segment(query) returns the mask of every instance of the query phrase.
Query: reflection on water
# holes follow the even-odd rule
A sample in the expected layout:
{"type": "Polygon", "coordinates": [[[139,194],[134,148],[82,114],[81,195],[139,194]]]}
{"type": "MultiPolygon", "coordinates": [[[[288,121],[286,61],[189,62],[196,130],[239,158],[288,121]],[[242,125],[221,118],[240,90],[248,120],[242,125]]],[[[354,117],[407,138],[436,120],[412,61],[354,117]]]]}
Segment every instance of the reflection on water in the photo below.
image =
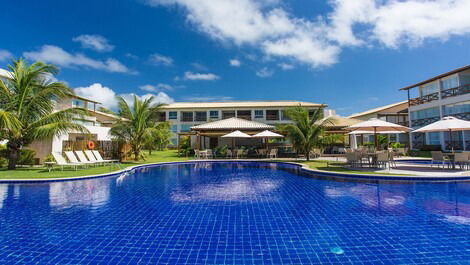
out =
{"type": "Polygon", "coordinates": [[[274,163],[244,163],[192,163],[141,168],[125,174],[89,180],[34,184],[0,185],[0,246],[0,264],[15,263],[20,256],[35,257],[35,263],[46,263],[55,255],[57,263],[84,263],[83,258],[111,254],[104,259],[146,256],[147,252],[157,259],[147,263],[162,264],[189,263],[238,264],[255,263],[295,264],[306,263],[322,264],[332,262],[339,264],[354,261],[381,261],[388,264],[432,263],[425,259],[435,257],[467,262],[470,258],[467,245],[470,232],[470,183],[423,183],[395,184],[378,181],[372,182],[334,181],[300,175],[298,167],[274,163]],[[45,248],[54,250],[50,257],[42,252],[45,248]]]}
{"type": "Polygon", "coordinates": [[[110,195],[110,181],[106,178],[101,179],[96,179],[81,181],[56,182],[49,185],[49,202],[51,207],[63,208],[78,207],[83,207],[98,208],[108,202],[110,195]]]}

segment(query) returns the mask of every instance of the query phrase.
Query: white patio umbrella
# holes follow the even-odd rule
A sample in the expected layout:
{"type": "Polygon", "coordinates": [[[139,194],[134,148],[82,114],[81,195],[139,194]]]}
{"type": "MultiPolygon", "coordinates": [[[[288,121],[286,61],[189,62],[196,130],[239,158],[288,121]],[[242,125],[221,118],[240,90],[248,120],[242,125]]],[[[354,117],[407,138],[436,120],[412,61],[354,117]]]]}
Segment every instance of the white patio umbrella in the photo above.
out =
{"type": "MultiPolygon", "coordinates": [[[[357,131],[353,131],[348,133],[349,135],[366,134],[374,134],[374,131],[365,131],[359,130],[357,131]]],[[[400,133],[404,133],[406,132],[394,131],[378,131],[377,134],[393,134],[400,133]]]]}
{"type": "Polygon", "coordinates": [[[249,135],[238,130],[234,131],[225,135],[221,136],[223,138],[232,138],[232,150],[234,147],[234,142],[235,138],[249,138],[253,137],[249,135]]]}
{"type": "Polygon", "coordinates": [[[440,120],[413,131],[414,132],[444,132],[448,131],[450,135],[450,140],[453,151],[452,138],[452,132],[470,130],[470,121],[463,120],[450,116],[446,117],[445,117],[440,120]]]}
{"type": "Polygon", "coordinates": [[[377,138],[377,134],[381,132],[394,132],[392,133],[401,132],[409,132],[411,129],[407,127],[400,125],[392,123],[375,118],[373,118],[369,119],[369,120],[352,125],[346,128],[352,131],[368,131],[373,132],[375,140],[375,146],[377,149],[378,143],[377,138]]]}
{"type": "Polygon", "coordinates": [[[267,143],[268,138],[283,138],[284,136],[280,134],[272,132],[273,131],[266,130],[264,131],[259,133],[252,136],[254,138],[261,138],[265,139],[266,146],[266,150],[268,147],[268,141],[267,143]]]}

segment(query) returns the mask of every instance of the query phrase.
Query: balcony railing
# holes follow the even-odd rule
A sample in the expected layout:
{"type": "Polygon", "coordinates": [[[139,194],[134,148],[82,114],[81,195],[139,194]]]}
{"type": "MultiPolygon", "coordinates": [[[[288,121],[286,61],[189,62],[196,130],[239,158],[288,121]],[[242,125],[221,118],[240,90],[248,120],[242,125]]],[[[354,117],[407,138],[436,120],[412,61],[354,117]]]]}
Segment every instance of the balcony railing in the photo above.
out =
{"type": "Polygon", "coordinates": [[[450,116],[460,119],[470,121],[470,112],[463,112],[463,113],[447,114],[443,116],[450,116]]]}
{"type": "Polygon", "coordinates": [[[409,101],[410,106],[412,106],[419,105],[439,99],[439,93],[437,92],[430,94],[424,96],[411,99],[409,101]]]}
{"type": "Polygon", "coordinates": [[[433,117],[429,118],[420,119],[412,120],[411,122],[411,126],[415,128],[416,127],[421,127],[430,124],[439,120],[441,118],[439,117],[433,117]]]}
{"type": "Polygon", "coordinates": [[[465,84],[467,85],[464,85],[457,87],[444,90],[441,91],[441,98],[446,98],[461,95],[470,93],[470,84],[465,84]]]}

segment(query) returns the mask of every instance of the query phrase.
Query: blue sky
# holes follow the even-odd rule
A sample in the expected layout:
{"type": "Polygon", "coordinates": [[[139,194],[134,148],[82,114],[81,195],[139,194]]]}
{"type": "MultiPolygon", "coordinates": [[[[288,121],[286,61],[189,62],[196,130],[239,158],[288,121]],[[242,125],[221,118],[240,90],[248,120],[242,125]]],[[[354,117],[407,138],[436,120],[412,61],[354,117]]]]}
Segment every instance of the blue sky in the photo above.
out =
{"type": "Polygon", "coordinates": [[[298,100],[325,103],[343,116],[356,112],[406,99],[406,93],[398,91],[399,88],[454,68],[470,64],[470,19],[464,11],[470,9],[470,0],[401,1],[347,0],[324,1],[230,0],[168,0],[32,1],[8,1],[2,4],[5,11],[0,18],[2,33],[0,39],[0,68],[5,68],[10,58],[23,56],[30,60],[41,60],[59,65],[61,70],[58,79],[65,81],[80,94],[101,101],[108,107],[115,107],[114,95],[128,96],[132,93],[145,97],[151,94],[163,102],[180,101],[263,100],[298,100]]]}

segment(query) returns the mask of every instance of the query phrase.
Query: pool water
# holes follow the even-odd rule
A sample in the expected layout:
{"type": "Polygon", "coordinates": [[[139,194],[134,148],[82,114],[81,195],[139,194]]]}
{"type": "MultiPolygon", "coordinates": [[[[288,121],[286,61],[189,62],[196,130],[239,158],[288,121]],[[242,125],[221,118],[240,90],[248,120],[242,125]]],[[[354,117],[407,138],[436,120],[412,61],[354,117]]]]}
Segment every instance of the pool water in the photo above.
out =
{"type": "Polygon", "coordinates": [[[355,182],[316,178],[304,175],[298,167],[286,164],[245,162],[213,163],[198,162],[141,168],[124,175],[76,181],[22,184],[0,184],[0,264],[226,264],[429,264],[433,263],[452,264],[470,264],[470,184],[465,182],[435,183],[413,183],[355,182]]]}

